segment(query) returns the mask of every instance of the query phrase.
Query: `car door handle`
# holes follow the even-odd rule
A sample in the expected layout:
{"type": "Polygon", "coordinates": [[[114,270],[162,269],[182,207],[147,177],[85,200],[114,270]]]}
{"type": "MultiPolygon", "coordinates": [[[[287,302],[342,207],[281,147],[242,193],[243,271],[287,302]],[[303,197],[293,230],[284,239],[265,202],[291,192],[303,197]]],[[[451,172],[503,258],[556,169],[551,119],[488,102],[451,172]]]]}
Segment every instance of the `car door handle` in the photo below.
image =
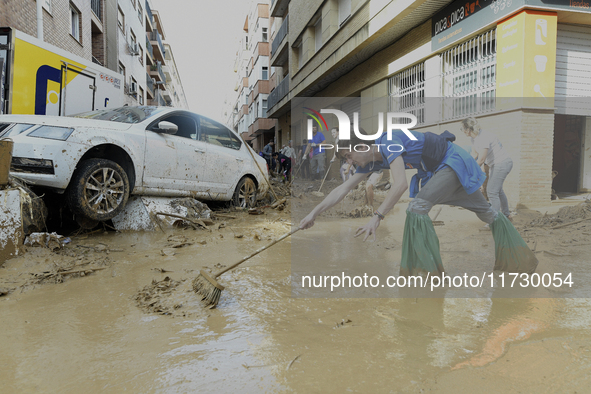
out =
{"type": "Polygon", "coordinates": [[[195,152],[204,153],[205,153],[205,150],[200,148],[195,148],[195,152]]]}

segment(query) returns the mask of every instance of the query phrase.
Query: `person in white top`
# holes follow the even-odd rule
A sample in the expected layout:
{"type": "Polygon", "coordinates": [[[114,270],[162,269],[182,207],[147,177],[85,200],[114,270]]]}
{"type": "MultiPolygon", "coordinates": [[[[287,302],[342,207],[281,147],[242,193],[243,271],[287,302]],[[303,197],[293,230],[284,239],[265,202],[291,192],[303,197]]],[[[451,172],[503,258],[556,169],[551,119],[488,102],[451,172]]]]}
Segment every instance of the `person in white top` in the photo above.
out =
{"type": "Polygon", "coordinates": [[[292,164],[296,162],[296,152],[294,148],[292,146],[292,140],[289,140],[288,145],[284,147],[281,151],[281,153],[288,157],[292,160],[292,164]]]}
{"type": "Polygon", "coordinates": [[[508,200],[506,195],[503,190],[503,184],[505,180],[512,168],[513,162],[494,133],[482,129],[475,118],[470,117],[463,120],[461,124],[461,131],[471,138],[472,146],[472,156],[477,162],[480,167],[483,163],[489,166],[489,177],[486,190],[490,202],[494,209],[503,213],[507,218],[512,219],[509,208],[508,200]]]}

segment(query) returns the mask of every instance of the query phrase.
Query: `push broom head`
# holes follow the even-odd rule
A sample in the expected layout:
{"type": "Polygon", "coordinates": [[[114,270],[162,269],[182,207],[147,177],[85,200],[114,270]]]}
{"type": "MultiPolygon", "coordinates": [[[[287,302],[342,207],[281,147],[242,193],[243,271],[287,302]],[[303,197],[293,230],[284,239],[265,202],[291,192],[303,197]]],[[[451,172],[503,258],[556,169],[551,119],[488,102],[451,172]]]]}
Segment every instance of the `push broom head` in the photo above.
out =
{"type": "Polygon", "coordinates": [[[201,297],[201,299],[205,306],[210,308],[215,308],[219,301],[221,294],[222,290],[224,290],[224,286],[220,285],[215,279],[202,270],[200,270],[200,275],[195,278],[193,282],[193,288],[196,294],[201,297]]]}

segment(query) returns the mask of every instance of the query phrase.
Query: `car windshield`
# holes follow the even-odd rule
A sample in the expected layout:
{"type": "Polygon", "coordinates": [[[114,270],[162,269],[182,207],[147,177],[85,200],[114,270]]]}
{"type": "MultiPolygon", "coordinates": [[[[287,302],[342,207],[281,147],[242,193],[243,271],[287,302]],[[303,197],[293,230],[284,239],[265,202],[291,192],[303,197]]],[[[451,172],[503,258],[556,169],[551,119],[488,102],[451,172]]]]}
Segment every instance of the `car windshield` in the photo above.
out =
{"type": "Polygon", "coordinates": [[[132,107],[128,106],[113,109],[101,110],[82,113],[71,115],[71,117],[119,122],[133,124],[141,122],[163,111],[163,108],[147,106],[132,107]]]}

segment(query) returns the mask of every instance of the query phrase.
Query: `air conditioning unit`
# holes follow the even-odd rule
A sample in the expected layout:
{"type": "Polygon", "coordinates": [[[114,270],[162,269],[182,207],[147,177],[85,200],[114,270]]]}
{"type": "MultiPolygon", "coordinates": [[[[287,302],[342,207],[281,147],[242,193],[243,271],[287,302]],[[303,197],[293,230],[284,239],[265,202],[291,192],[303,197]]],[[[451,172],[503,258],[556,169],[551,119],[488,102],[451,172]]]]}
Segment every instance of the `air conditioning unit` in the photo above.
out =
{"type": "Polygon", "coordinates": [[[137,42],[133,43],[131,43],[128,45],[129,51],[132,56],[136,56],[139,55],[139,47],[137,42]]]}
{"type": "Polygon", "coordinates": [[[137,94],[137,83],[133,82],[129,85],[129,94],[132,95],[137,94]]]}

